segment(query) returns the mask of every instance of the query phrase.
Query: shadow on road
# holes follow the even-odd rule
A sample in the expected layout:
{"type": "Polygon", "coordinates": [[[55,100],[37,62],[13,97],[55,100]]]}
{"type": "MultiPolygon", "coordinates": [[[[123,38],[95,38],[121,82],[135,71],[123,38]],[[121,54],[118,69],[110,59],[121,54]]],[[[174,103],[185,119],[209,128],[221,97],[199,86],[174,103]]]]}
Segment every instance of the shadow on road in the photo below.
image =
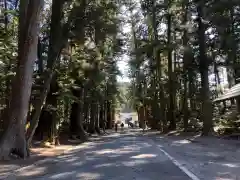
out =
{"type": "Polygon", "coordinates": [[[47,161],[44,164],[35,166],[29,167],[17,173],[16,176],[18,180],[25,179],[23,180],[38,179],[56,179],[60,180],[63,179],[104,180],[138,179],[139,180],[158,180],[160,176],[164,180],[186,180],[190,179],[168,160],[169,159],[159,153],[155,147],[148,143],[143,141],[133,135],[122,132],[122,134],[117,134],[106,136],[102,139],[100,139],[96,142],[89,142],[67,154],[58,157],[53,160],[47,161]]]}

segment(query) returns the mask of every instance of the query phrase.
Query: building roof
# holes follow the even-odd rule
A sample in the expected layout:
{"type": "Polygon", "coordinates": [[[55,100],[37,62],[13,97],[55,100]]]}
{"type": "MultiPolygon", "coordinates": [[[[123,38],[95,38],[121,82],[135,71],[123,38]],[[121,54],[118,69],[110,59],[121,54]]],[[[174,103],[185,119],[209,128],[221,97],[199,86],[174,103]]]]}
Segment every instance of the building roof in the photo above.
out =
{"type": "Polygon", "coordinates": [[[215,102],[221,101],[237,97],[238,96],[240,96],[240,83],[238,84],[237,84],[232,87],[226,92],[219,97],[212,101],[215,102]]]}

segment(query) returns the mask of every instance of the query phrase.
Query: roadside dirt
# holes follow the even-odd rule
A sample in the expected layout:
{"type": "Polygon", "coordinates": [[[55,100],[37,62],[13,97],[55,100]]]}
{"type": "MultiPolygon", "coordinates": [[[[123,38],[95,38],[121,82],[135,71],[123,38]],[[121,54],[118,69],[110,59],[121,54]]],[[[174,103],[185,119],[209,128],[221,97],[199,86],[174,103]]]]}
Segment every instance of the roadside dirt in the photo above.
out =
{"type": "Polygon", "coordinates": [[[11,173],[16,170],[23,167],[35,164],[37,162],[44,159],[54,157],[60,155],[78,145],[80,143],[74,143],[68,142],[68,138],[67,137],[63,137],[65,138],[61,139],[60,145],[56,146],[52,146],[40,144],[37,143],[37,146],[36,144],[31,148],[30,157],[26,159],[18,159],[7,161],[0,161],[0,180],[3,179],[11,173]]]}

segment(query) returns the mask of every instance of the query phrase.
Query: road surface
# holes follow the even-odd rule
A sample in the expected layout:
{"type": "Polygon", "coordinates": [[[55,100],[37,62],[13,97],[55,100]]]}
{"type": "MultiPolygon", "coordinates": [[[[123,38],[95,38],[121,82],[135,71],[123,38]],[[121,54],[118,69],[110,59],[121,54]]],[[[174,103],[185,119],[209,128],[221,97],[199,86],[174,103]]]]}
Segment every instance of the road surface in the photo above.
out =
{"type": "Polygon", "coordinates": [[[166,153],[162,151],[149,139],[129,133],[118,134],[120,133],[115,133],[101,139],[98,141],[85,143],[68,153],[55,158],[48,160],[44,163],[28,167],[23,169],[14,175],[11,176],[7,179],[28,180],[103,180],[177,180],[198,180],[186,174],[188,173],[183,169],[170,157],[166,153]]]}

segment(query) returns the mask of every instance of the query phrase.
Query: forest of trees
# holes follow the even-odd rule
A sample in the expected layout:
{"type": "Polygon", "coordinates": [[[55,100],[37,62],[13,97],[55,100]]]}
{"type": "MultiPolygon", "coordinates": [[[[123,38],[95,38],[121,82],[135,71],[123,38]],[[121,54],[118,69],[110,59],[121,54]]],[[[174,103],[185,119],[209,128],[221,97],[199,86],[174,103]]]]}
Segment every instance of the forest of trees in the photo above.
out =
{"type": "MultiPolygon", "coordinates": [[[[151,128],[166,132],[182,127],[186,131],[190,130],[191,119],[195,118],[200,125],[200,129],[205,136],[211,134],[215,125],[216,107],[211,101],[224,92],[225,87],[222,81],[222,69],[226,69],[229,88],[237,83],[240,75],[238,69],[240,50],[239,42],[240,38],[240,0],[109,0],[0,0],[0,77],[1,85],[0,92],[1,96],[0,101],[0,159],[6,159],[15,154],[22,158],[27,158],[34,136],[39,136],[43,141],[43,133],[47,133],[47,141],[56,145],[62,128],[67,124],[69,135],[74,139],[87,140],[89,135],[95,133],[101,134],[106,129],[112,128],[116,108],[122,100],[117,78],[120,74],[117,64],[120,56],[126,52],[129,56],[129,76],[131,83],[129,90],[124,97],[138,113],[140,122],[146,121],[151,128]],[[130,31],[125,32],[122,24],[128,24],[130,31]]],[[[225,101],[220,109],[225,111],[230,102],[225,101]]],[[[237,103],[232,99],[230,103],[232,107],[237,103]]]]}
{"type": "Polygon", "coordinates": [[[214,104],[213,100],[222,94],[227,89],[239,82],[240,43],[240,1],[236,0],[164,0],[160,1],[154,0],[141,0],[140,2],[132,0],[125,2],[125,11],[127,12],[128,24],[131,30],[124,35],[130,40],[127,45],[129,50],[130,59],[129,64],[130,68],[129,75],[132,83],[130,89],[132,96],[132,101],[140,119],[141,124],[145,122],[153,129],[157,129],[166,132],[180,128],[186,131],[191,131],[191,129],[202,131],[202,135],[212,135],[214,127],[222,125],[233,131],[239,131],[239,122],[227,120],[237,120],[237,114],[233,115],[234,108],[238,103],[233,99],[214,104]],[[226,75],[227,83],[222,80],[226,75]],[[227,110],[233,114],[227,115],[227,110]]]}
{"type": "Polygon", "coordinates": [[[55,0],[51,1],[43,0],[3,0],[0,5],[1,9],[0,32],[1,90],[0,88],[1,97],[0,101],[1,105],[1,126],[0,159],[7,159],[13,153],[23,158],[29,156],[29,150],[34,134],[43,138],[42,134],[47,132],[47,140],[54,144],[57,143],[58,136],[64,124],[68,124],[70,134],[72,138],[84,140],[88,138],[89,133],[101,133],[112,126],[118,93],[117,86],[117,77],[120,73],[117,67],[117,59],[118,55],[121,51],[121,39],[118,38],[118,30],[119,22],[118,17],[119,6],[118,2],[105,0],[96,1],[80,0],[55,0]]]}

